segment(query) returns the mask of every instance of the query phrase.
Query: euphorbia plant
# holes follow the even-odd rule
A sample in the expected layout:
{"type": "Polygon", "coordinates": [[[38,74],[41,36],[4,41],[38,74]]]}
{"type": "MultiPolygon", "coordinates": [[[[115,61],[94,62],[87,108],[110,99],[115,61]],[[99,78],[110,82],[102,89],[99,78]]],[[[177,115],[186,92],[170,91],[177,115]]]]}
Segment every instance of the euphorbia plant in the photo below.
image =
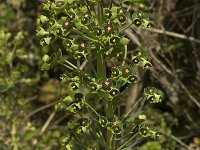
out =
{"type": "Polygon", "coordinates": [[[48,70],[58,64],[65,66],[70,72],[61,75],[62,84],[66,87],[67,96],[55,106],[55,110],[74,114],[74,118],[66,124],[69,130],[66,136],[62,141],[62,145],[64,149],[115,149],[119,150],[131,148],[135,145],[144,137],[148,137],[159,138],[159,133],[153,130],[148,126],[145,115],[140,111],[136,110],[136,105],[140,102],[145,99],[152,103],[157,103],[161,101],[162,97],[159,92],[153,87],[146,87],[143,95],[128,112],[124,112],[122,108],[125,102],[125,92],[128,86],[138,82],[140,78],[136,69],[138,67],[145,69],[151,67],[151,63],[148,61],[147,54],[141,50],[130,50],[131,56],[131,61],[127,62],[127,46],[131,40],[125,37],[124,31],[131,26],[135,26],[135,28],[148,28],[152,25],[146,13],[139,12],[130,14],[129,9],[125,8],[121,5],[125,2],[132,5],[135,0],[121,0],[119,7],[114,5],[112,0],[110,0],[108,5],[104,4],[101,0],[47,0],[43,6],[44,13],[38,20],[38,29],[37,34],[40,38],[40,42],[43,47],[44,52],[42,70],[48,70]],[[106,69],[106,62],[114,61],[114,66],[110,69],[106,69]],[[76,61],[83,65],[73,65],[76,61]],[[89,64],[85,70],[83,67],[89,64]]]}

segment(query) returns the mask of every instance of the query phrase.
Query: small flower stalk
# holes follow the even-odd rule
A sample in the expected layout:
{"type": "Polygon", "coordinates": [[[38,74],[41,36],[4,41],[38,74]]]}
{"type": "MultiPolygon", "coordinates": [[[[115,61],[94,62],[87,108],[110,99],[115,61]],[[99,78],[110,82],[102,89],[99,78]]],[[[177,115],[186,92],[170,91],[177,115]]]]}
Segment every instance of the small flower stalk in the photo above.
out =
{"type": "MultiPolygon", "coordinates": [[[[148,60],[148,56],[145,51],[139,50],[130,50],[131,55],[126,57],[126,48],[130,41],[125,35],[123,31],[132,26],[136,28],[149,28],[153,26],[147,14],[142,12],[136,13],[130,13],[128,9],[124,7],[123,3],[128,2],[130,6],[134,3],[130,0],[120,0],[120,6],[116,6],[111,2],[108,7],[100,0],[47,0],[43,5],[44,13],[38,18],[37,23],[38,25],[37,34],[44,52],[42,70],[47,71],[57,65],[65,66],[68,71],[60,76],[62,85],[65,87],[67,96],[55,105],[55,110],[65,113],[70,113],[74,115],[73,120],[68,121],[66,128],[69,129],[68,133],[61,141],[63,149],[84,149],[89,150],[100,149],[120,150],[128,148],[131,145],[137,145],[138,139],[142,138],[151,137],[155,139],[159,138],[160,133],[152,128],[148,126],[148,122],[144,114],[135,112],[135,109],[131,109],[128,113],[123,111],[122,106],[126,103],[125,98],[125,93],[130,84],[135,84],[141,80],[136,68],[149,69],[152,65],[148,60]],[[115,65],[106,70],[106,62],[114,59],[116,60],[115,65]],[[83,65],[74,65],[76,61],[83,65]],[[98,6],[98,11],[95,10],[96,6],[98,6]],[[128,62],[127,57],[131,57],[128,62]],[[83,69],[85,65],[88,69],[83,69]]],[[[162,101],[163,97],[160,91],[153,87],[145,87],[142,98],[137,101],[146,100],[150,103],[158,103],[162,101]]]]}

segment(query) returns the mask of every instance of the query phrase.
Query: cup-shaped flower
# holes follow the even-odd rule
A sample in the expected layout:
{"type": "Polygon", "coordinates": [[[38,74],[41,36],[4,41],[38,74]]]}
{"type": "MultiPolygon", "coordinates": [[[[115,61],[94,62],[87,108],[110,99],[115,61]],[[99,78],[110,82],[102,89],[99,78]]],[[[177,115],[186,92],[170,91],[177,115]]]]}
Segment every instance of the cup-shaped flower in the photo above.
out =
{"type": "Polygon", "coordinates": [[[108,119],[104,116],[100,116],[99,119],[99,123],[102,127],[106,127],[108,124],[108,119]]]}
{"type": "Polygon", "coordinates": [[[143,127],[139,129],[139,133],[144,137],[145,137],[149,136],[148,132],[149,134],[149,127],[145,126],[146,127],[143,127]]]}
{"type": "Polygon", "coordinates": [[[114,28],[112,24],[110,23],[109,23],[105,25],[104,29],[106,34],[112,34],[114,32],[114,28]]]}
{"type": "Polygon", "coordinates": [[[101,36],[102,34],[103,33],[101,28],[96,26],[95,28],[94,26],[94,32],[96,36],[101,36]]]}
{"type": "Polygon", "coordinates": [[[122,75],[125,77],[127,77],[131,75],[132,73],[132,71],[130,67],[123,67],[122,71],[122,75]]]}
{"type": "Polygon", "coordinates": [[[108,19],[112,17],[112,11],[109,9],[105,9],[104,13],[106,18],[108,19]]]}
{"type": "Polygon", "coordinates": [[[135,75],[131,75],[128,77],[128,81],[131,83],[134,83],[138,81],[138,77],[135,75]]]}
{"type": "Polygon", "coordinates": [[[78,102],[80,102],[84,99],[84,95],[81,93],[76,93],[74,96],[74,100],[78,102]]]}
{"type": "Polygon", "coordinates": [[[121,125],[115,124],[117,125],[113,125],[111,128],[111,132],[114,134],[121,134],[123,130],[120,126],[121,125]]]}
{"type": "Polygon", "coordinates": [[[126,17],[124,14],[119,14],[117,17],[120,23],[124,24],[125,23],[127,18],[126,17]]]}
{"type": "Polygon", "coordinates": [[[120,75],[120,72],[118,68],[114,67],[112,67],[111,70],[112,76],[115,77],[116,77],[120,75]]]}
{"type": "Polygon", "coordinates": [[[138,28],[142,25],[142,21],[138,18],[137,18],[133,20],[133,24],[138,28]]]}
{"type": "Polygon", "coordinates": [[[87,118],[82,118],[78,120],[78,121],[80,125],[81,126],[85,127],[90,125],[90,120],[87,118]]]}
{"type": "Polygon", "coordinates": [[[116,44],[120,41],[119,37],[115,36],[114,36],[110,38],[110,42],[112,45],[116,44]]]}
{"type": "Polygon", "coordinates": [[[111,79],[107,79],[103,81],[102,84],[102,88],[105,90],[110,90],[110,89],[112,85],[112,80],[111,79]]]}
{"type": "Polygon", "coordinates": [[[98,87],[96,83],[92,82],[91,82],[87,85],[93,90],[91,91],[96,91],[98,87]]]}

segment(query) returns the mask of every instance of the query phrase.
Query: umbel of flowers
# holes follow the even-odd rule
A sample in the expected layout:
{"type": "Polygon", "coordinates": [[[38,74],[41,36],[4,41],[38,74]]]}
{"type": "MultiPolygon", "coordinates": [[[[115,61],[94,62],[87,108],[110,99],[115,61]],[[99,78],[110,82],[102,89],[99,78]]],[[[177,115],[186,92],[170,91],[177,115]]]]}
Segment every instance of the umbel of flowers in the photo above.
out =
{"type": "Polygon", "coordinates": [[[64,149],[115,149],[120,150],[129,148],[135,145],[144,137],[151,137],[157,139],[160,133],[152,129],[148,123],[144,114],[135,107],[139,103],[143,100],[147,100],[151,103],[157,103],[162,101],[162,97],[159,90],[153,87],[148,87],[144,89],[144,94],[127,113],[121,110],[125,102],[125,93],[130,84],[136,84],[140,79],[136,68],[141,67],[145,69],[152,66],[148,59],[147,54],[141,50],[131,50],[130,61],[127,61],[127,46],[131,40],[125,37],[124,31],[131,26],[138,28],[149,28],[153,25],[149,20],[147,13],[137,12],[129,12],[130,8],[123,7],[125,2],[131,5],[133,0],[121,0],[119,7],[114,5],[112,0],[109,1],[109,5],[105,5],[101,0],[47,0],[43,5],[43,12],[37,21],[38,26],[37,33],[44,52],[42,70],[48,70],[52,68],[57,64],[64,66],[71,71],[61,75],[62,84],[67,87],[66,90],[67,96],[55,105],[55,110],[74,114],[74,118],[67,123],[68,132],[61,141],[64,149]],[[72,63],[76,61],[87,63],[90,68],[89,71],[84,71],[82,66],[78,67],[72,63]],[[115,65],[110,70],[106,70],[106,65],[105,61],[111,61],[115,60],[115,65]]]}

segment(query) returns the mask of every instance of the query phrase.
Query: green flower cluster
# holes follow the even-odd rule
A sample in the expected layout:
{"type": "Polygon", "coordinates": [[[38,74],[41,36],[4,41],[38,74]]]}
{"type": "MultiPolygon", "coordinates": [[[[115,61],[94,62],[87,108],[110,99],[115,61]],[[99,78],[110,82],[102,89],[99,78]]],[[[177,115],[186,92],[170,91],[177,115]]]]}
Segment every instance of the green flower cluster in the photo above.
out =
{"type": "MultiPolygon", "coordinates": [[[[125,35],[123,31],[132,26],[139,28],[141,27],[148,28],[153,25],[149,20],[148,14],[142,12],[136,13],[130,13],[128,9],[123,7],[123,5],[117,6],[111,4],[105,8],[100,0],[47,0],[43,6],[44,14],[40,16],[37,21],[38,25],[37,36],[40,37],[40,44],[42,45],[44,54],[43,59],[43,70],[47,70],[59,63],[65,66],[73,72],[61,75],[62,85],[66,86],[67,96],[54,107],[58,111],[65,111],[75,114],[73,120],[68,122],[67,127],[70,131],[68,136],[62,140],[62,144],[65,149],[75,149],[78,147],[85,149],[121,149],[130,146],[138,137],[138,132],[144,137],[150,136],[155,138],[158,137],[157,132],[144,127],[143,124],[146,123],[146,116],[142,115],[142,112],[133,112],[134,108],[124,115],[115,112],[120,111],[121,105],[125,96],[125,91],[129,84],[134,84],[138,82],[140,78],[138,73],[136,67],[148,68],[152,66],[146,53],[142,51],[134,51],[131,55],[130,63],[128,63],[122,58],[126,59],[127,47],[130,41],[125,35]],[[97,60],[97,68],[91,67],[92,73],[87,74],[68,60],[70,54],[72,61],[88,60],[92,57],[97,60]],[[119,61],[123,61],[121,66],[117,64],[111,68],[110,72],[106,74],[105,57],[108,61],[114,57],[119,61]],[[93,106],[94,103],[100,104],[101,110],[93,106]],[[96,5],[98,8],[98,13],[95,9],[96,5]],[[123,143],[126,138],[127,142],[123,143]],[[87,143],[85,145],[80,143],[87,143]]],[[[161,95],[153,88],[146,88],[144,92],[144,97],[151,103],[157,103],[161,101],[161,95]]]]}
{"type": "Polygon", "coordinates": [[[129,43],[129,39],[125,38],[123,31],[127,26],[134,25],[138,28],[141,27],[150,27],[151,23],[147,14],[139,13],[130,14],[127,10],[120,6],[114,6],[110,8],[103,8],[103,18],[104,22],[101,24],[99,24],[95,13],[87,2],[78,0],[76,1],[62,0],[56,0],[52,2],[48,1],[43,5],[44,15],[41,15],[37,21],[38,27],[37,32],[37,36],[40,37],[40,43],[43,47],[44,52],[48,55],[50,48],[56,43],[62,42],[62,47],[59,48],[63,50],[62,52],[64,53],[63,47],[68,52],[72,52],[75,59],[86,58],[90,54],[96,54],[97,52],[101,52],[109,57],[118,56],[123,54],[123,47],[129,43]],[[128,25],[128,18],[132,18],[132,22],[128,25]]]}

